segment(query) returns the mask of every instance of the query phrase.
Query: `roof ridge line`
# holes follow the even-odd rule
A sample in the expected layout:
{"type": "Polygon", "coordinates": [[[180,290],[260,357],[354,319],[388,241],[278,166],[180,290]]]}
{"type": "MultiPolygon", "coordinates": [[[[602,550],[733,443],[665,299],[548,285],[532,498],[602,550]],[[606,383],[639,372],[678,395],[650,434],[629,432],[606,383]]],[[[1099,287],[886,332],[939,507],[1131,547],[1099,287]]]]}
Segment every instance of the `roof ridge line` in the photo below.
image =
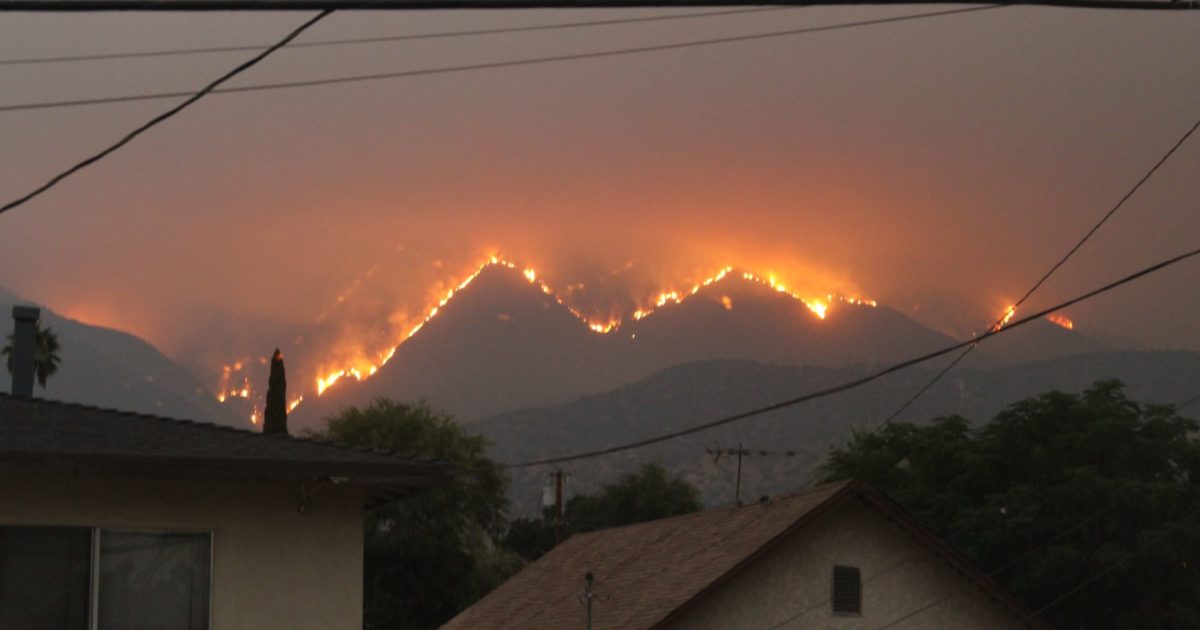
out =
{"type": "Polygon", "coordinates": [[[212,422],[158,415],[73,402],[55,400],[33,396],[27,397],[19,397],[6,393],[0,392],[0,398],[6,398],[13,401],[50,405],[74,409],[112,414],[178,425],[189,425],[208,430],[234,433],[268,439],[284,439],[302,443],[348,451],[352,451],[415,461],[441,461],[436,458],[404,454],[394,450],[388,451],[317,438],[296,436],[287,433],[277,434],[269,434],[228,425],[223,425],[212,422]]]}

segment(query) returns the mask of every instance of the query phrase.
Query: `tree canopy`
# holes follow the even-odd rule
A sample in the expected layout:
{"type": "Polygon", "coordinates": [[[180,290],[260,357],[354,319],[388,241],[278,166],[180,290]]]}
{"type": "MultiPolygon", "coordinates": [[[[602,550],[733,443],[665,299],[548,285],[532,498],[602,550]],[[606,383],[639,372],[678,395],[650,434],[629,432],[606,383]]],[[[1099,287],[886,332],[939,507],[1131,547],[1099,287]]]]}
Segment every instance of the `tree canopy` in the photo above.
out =
{"type": "Polygon", "coordinates": [[[364,408],[351,408],[328,420],[327,430],[314,435],[343,443],[440,459],[470,473],[455,476],[451,481],[376,511],[367,521],[364,566],[364,627],[392,630],[436,628],[506,579],[520,567],[520,559],[496,543],[507,527],[507,476],[485,455],[487,443],[482,437],[469,435],[448,415],[434,410],[425,402],[409,405],[381,399],[364,408]]]}
{"type": "MultiPolygon", "coordinates": [[[[648,521],[694,512],[702,508],[698,489],[682,478],[670,476],[664,467],[654,462],[642,466],[637,472],[624,474],[614,483],[604,484],[596,494],[575,496],[567,500],[560,529],[563,540],[573,534],[648,521]]],[[[504,541],[512,550],[528,560],[534,560],[549,551],[554,545],[553,515],[548,510],[543,519],[518,519],[513,522],[504,541]]]]}
{"type": "Polygon", "coordinates": [[[882,489],[1035,609],[1052,604],[1043,614],[1061,628],[1200,628],[1200,499],[1200,442],[1196,437],[1198,422],[1178,416],[1170,406],[1144,405],[1128,399],[1120,382],[1104,380],[1078,395],[1054,391],[1013,404],[987,423],[975,427],[959,416],[939,418],[924,426],[896,422],[874,431],[856,432],[844,448],[833,448],[823,471],[827,481],[856,477],[882,489]]]}

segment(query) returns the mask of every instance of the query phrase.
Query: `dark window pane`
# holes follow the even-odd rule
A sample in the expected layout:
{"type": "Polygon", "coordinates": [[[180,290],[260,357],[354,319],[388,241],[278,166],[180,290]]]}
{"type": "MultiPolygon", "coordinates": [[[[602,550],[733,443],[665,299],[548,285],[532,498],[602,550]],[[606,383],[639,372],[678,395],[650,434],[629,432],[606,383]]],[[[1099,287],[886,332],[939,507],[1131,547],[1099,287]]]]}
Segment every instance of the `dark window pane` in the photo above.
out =
{"type": "Polygon", "coordinates": [[[175,534],[102,531],[100,536],[98,630],[207,630],[209,611],[210,556],[210,538],[208,534],[175,534]]]}
{"type": "Polygon", "coordinates": [[[33,527],[5,527],[0,527],[0,628],[7,630],[87,630],[88,621],[91,547],[91,530],[87,528],[33,527]]]}

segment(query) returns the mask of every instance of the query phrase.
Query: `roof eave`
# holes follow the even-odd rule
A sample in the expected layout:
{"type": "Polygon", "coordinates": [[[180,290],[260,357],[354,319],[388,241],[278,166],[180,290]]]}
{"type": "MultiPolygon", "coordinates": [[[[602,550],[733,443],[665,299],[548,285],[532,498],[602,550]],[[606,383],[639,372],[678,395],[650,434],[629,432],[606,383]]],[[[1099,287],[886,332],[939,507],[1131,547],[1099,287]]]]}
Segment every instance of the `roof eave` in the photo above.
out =
{"type": "Polygon", "coordinates": [[[445,483],[453,473],[452,465],[438,462],[399,462],[394,463],[265,461],[238,459],[127,456],[90,453],[4,453],[2,466],[7,469],[36,474],[66,475],[99,474],[140,477],[237,480],[250,481],[294,481],[329,480],[337,484],[412,489],[431,487],[445,483]]]}
{"type": "Polygon", "coordinates": [[[652,625],[652,629],[664,628],[705,597],[794,533],[852,499],[860,498],[867,501],[949,563],[954,569],[1012,613],[1016,619],[1023,620],[1021,626],[1041,630],[1052,630],[1052,626],[1036,615],[1017,598],[974,566],[964,557],[921,524],[908,511],[866,482],[851,479],[820,504],[805,513],[788,527],[762,545],[730,569],[652,625]]]}

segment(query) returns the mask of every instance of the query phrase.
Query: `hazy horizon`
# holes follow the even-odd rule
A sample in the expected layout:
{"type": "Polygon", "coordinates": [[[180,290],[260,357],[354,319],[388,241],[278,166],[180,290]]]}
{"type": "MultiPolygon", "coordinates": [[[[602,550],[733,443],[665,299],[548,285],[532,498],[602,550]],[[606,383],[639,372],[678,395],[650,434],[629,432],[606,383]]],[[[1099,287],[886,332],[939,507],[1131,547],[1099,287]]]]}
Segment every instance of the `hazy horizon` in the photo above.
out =
{"type": "MultiPolygon", "coordinates": [[[[778,279],[806,297],[834,293],[873,299],[942,332],[961,337],[987,326],[1118,200],[1199,116],[1198,16],[1011,7],[863,28],[641,55],[302,90],[213,96],[34,202],[0,217],[0,285],[75,319],[133,332],[186,364],[211,366],[287,344],[302,330],[355,340],[405,330],[488,256],[497,255],[529,269],[589,318],[630,312],[664,291],[684,289],[728,265],[778,279]]],[[[529,33],[282,51],[238,80],[238,84],[434,67],[720,37],[919,12],[911,8],[799,8],[684,20],[529,33]]],[[[268,42],[300,23],[303,14],[7,14],[0,24],[0,58],[268,42]]],[[[1027,304],[1028,313],[1195,245],[1200,148],[1192,140],[1027,304]]],[[[0,128],[19,159],[10,159],[0,189],[5,197],[17,196],[171,104],[162,102],[5,113],[0,128]]],[[[0,68],[5,104],[198,87],[250,55],[244,53],[0,68]]],[[[1195,264],[1185,264],[1067,312],[1090,330],[1153,347],[1200,350],[1195,264]]],[[[681,13],[684,9],[337,13],[302,38],[312,40],[681,13]]]]}

